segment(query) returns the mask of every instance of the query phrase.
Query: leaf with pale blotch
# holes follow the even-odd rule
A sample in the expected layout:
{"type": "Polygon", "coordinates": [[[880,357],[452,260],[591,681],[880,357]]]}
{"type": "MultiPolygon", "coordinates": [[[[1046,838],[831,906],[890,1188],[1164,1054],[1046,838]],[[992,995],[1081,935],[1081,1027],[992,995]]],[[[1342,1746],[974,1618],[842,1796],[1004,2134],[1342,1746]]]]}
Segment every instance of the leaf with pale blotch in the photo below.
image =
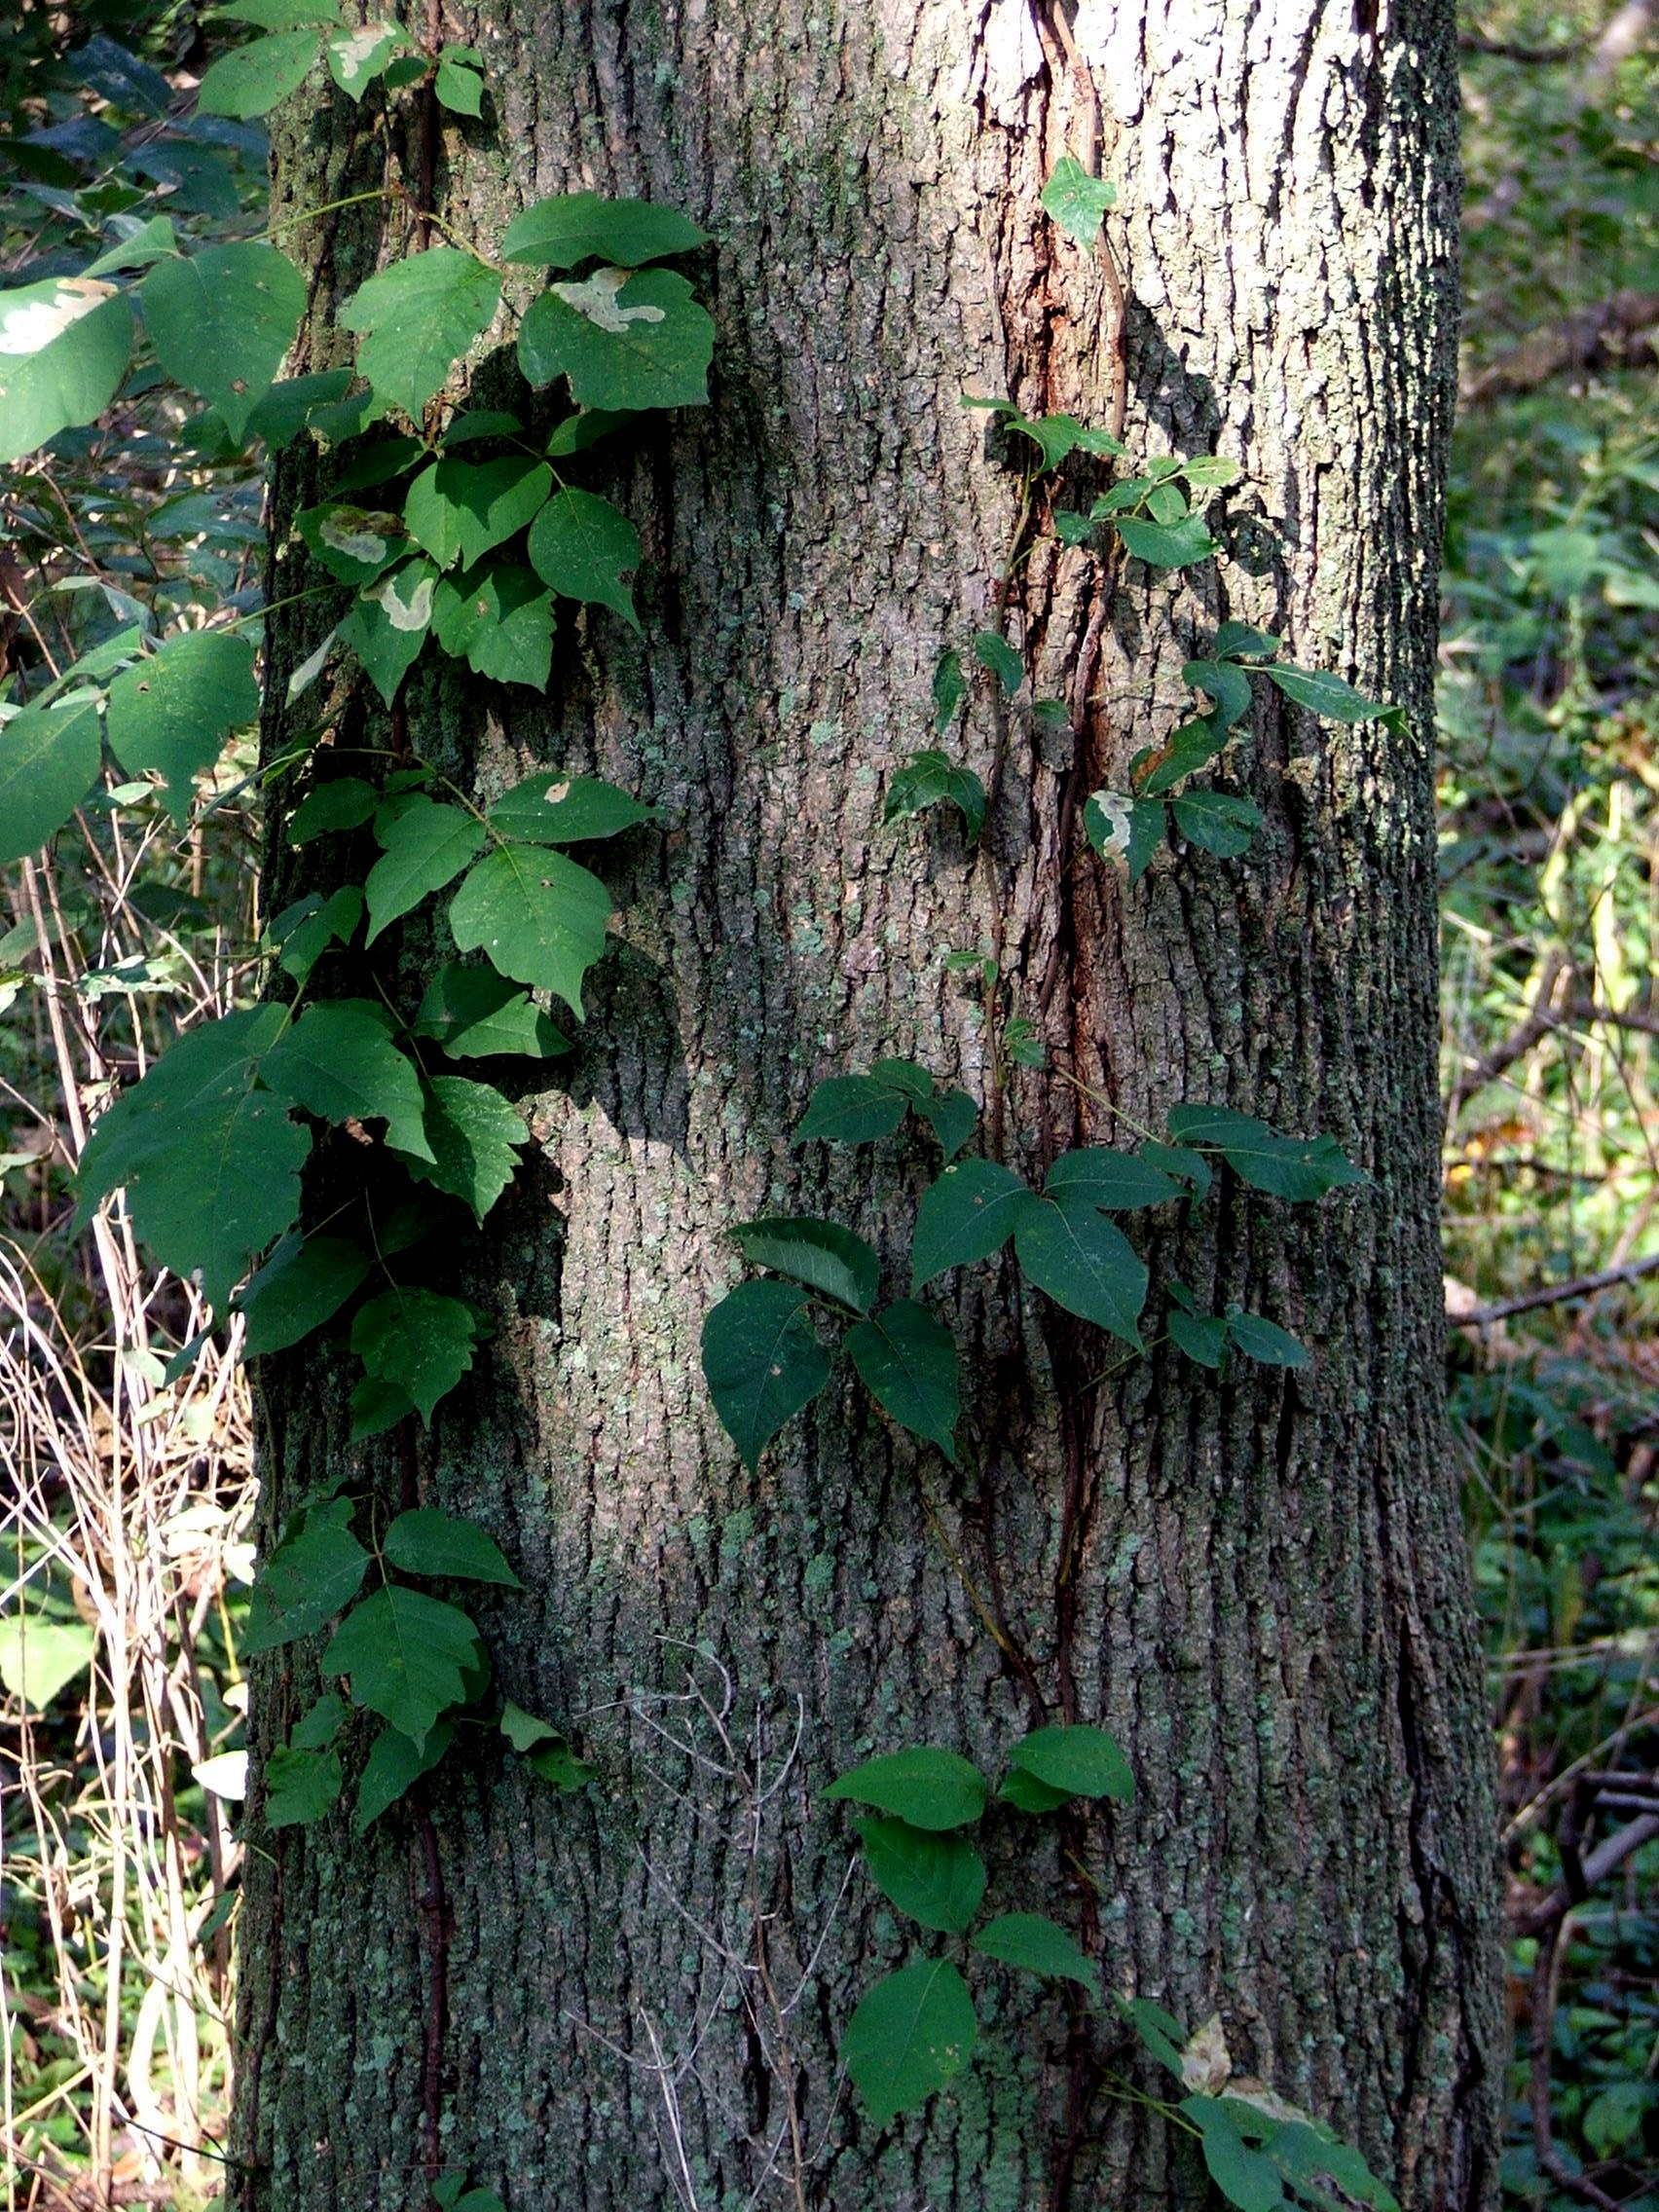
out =
{"type": "Polygon", "coordinates": [[[385,928],[453,879],[481,850],[487,833],[478,817],[455,805],[413,793],[381,809],[376,818],[376,837],[384,850],[363,884],[370,926],[365,941],[371,944],[385,928]]]}
{"type": "Polygon", "coordinates": [[[531,385],[540,389],[563,374],[577,405],[609,411],[657,409],[707,403],[707,373],[713,352],[714,325],[682,276],[653,268],[635,274],[603,267],[580,283],[557,283],[532,303],[521,325],[518,343],[519,363],[531,385]]]}
{"type": "Polygon", "coordinates": [[[361,26],[343,27],[333,32],[326,42],[325,51],[329,71],[335,83],[353,100],[360,100],[375,79],[382,74],[405,38],[397,24],[385,22],[371,22],[361,26]]]}
{"type": "Polygon", "coordinates": [[[488,821],[497,833],[516,840],[556,846],[609,837],[640,824],[660,819],[660,811],[602,779],[543,771],[520,782],[488,807],[488,821]]]}
{"type": "Polygon", "coordinates": [[[18,461],[66,428],[92,423],[111,402],[126,371],[132,350],[132,315],[127,300],[108,282],[84,276],[60,276],[0,292],[0,464],[18,461]]]}
{"type": "Polygon", "coordinates": [[[1220,2094],[1232,2074],[1232,2062],[1220,2014],[1216,2013],[1209,2016],[1188,2039],[1181,2055],[1181,2075],[1184,2085],[1190,2092],[1211,2096],[1220,2094]]]}
{"type": "Polygon", "coordinates": [[[450,924],[460,950],[483,949],[500,973],[518,981],[553,992],[582,1020],[581,988],[587,970],[606,952],[611,895],[595,876],[560,853],[515,844],[492,852],[474,866],[450,904],[450,924]]]}
{"type": "Polygon", "coordinates": [[[390,705],[405,674],[419,655],[430,622],[437,572],[429,561],[412,561],[363,591],[340,627],[341,639],[357,656],[387,704],[390,705]]]}
{"type": "Polygon", "coordinates": [[[162,366],[176,383],[199,393],[218,409],[234,441],[241,440],[254,408],[271,387],[298,332],[306,301],[305,279],[293,263],[267,242],[244,241],[199,250],[155,264],[139,288],[146,329],[162,366]]]}
{"type": "Polygon", "coordinates": [[[341,582],[370,584],[410,549],[402,519],[388,512],[333,500],[302,510],[295,518],[294,529],[320,565],[341,582]]]}

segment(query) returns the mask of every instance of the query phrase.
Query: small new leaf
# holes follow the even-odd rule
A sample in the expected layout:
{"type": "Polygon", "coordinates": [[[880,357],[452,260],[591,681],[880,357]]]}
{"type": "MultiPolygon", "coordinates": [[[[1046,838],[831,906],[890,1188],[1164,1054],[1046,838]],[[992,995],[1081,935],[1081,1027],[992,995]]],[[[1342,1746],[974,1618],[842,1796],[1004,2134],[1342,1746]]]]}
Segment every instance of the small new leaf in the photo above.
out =
{"type": "Polygon", "coordinates": [[[1073,154],[1060,156],[1044,189],[1041,200],[1044,210],[1070,239],[1087,248],[1093,245],[1105,216],[1118,202],[1115,184],[1093,176],[1073,154]]]}
{"type": "Polygon", "coordinates": [[[895,773],[889,783],[883,809],[883,822],[888,824],[919,813],[931,805],[942,802],[954,805],[962,815],[968,842],[976,842],[983,827],[987,796],[982,782],[974,772],[953,763],[943,752],[930,749],[911,756],[895,773]]]}

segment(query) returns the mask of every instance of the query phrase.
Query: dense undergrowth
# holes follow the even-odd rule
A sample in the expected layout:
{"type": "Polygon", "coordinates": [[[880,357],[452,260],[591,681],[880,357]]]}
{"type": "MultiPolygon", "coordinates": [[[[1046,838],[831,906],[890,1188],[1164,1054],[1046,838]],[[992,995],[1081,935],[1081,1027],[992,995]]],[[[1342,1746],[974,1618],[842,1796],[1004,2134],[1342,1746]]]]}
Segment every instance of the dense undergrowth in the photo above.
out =
{"type": "MultiPolygon", "coordinates": [[[[1515,2204],[1659,2206],[1659,1272],[1641,1272],[1659,1245],[1659,418],[1649,335],[1659,323],[1659,68],[1641,52],[1606,67],[1604,8],[1513,5],[1467,22],[1466,402],[1456,443],[1443,643],[1445,1204],[1452,1401],[1490,1658],[1511,1896],[1515,2055],[1504,2188],[1515,2204]]],[[[0,1993],[8,2205],[61,2206],[145,2201],[195,2212],[212,2200],[230,2078],[225,2025],[233,1966],[249,1456],[244,1385],[181,1284],[146,1269],[120,1220],[72,1236],[67,1174],[90,1112],[186,1020],[225,1008],[256,984],[257,775],[245,732],[209,772],[215,802],[182,830],[148,793],[126,790],[55,855],[5,870],[0,905],[0,1459],[6,1537],[0,1593],[7,1964],[0,1993]]],[[[0,696],[15,705],[133,621],[227,627],[257,611],[263,562],[259,485],[210,411],[194,420],[140,367],[97,431],[70,431],[0,479],[0,696]]],[[[252,233],[263,221],[264,142],[247,125],[195,116],[190,89],[211,53],[194,14],[155,9],[148,28],[98,3],[62,15],[25,6],[0,57],[0,258],[8,286],[71,268],[162,210],[200,238],[252,233]]]]}

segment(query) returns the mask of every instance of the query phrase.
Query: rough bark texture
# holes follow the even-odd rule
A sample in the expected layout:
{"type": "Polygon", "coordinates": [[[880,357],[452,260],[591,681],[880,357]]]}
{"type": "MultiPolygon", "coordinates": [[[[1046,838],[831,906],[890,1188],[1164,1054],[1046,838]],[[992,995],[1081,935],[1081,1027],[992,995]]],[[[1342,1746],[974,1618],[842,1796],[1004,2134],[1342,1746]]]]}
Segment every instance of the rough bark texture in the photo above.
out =
{"type": "MultiPolygon", "coordinates": [[[[1178,577],[1050,549],[1022,567],[1007,619],[1049,693],[1082,692],[1070,732],[1013,713],[987,867],[942,824],[880,827],[885,777],[925,737],[933,662],[985,621],[1014,526],[1018,478],[964,390],[1108,418],[1113,320],[1100,268],[1040,214],[1043,178],[1086,122],[1051,24],[1021,0],[645,0],[546,10],[496,0],[444,25],[485,50],[495,113],[446,137],[436,182],[446,222],[488,244],[525,200],[585,184],[680,204],[716,235],[701,281],[720,326],[712,405],[588,475],[643,524],[642,640],[608,618],[570,625],[547,701],[417,671],[408,715],[422,747],[489,792],[537,760],[601,770],[665,807],[668,827],[616,849],[619,930],[569,1085],[533,1101],[537,1150],[484,1250],[457,1268],[499,1323],[491,1356],[420,1445],[421,1493],[492,1528],[529,1586],[485,1612],[501,1687],[574,1729],[603,1785],[561,1798],[493,1749],[450,1757],[429,1797],[450,1915],[442,2045],[433,2052],[427,1871],[410,1820],[279,1833],[250,1858],[243,1937],[240,2212],[360,2212],[421,2205],[423,2070],[441,2061],[444,2157],[522,2211],[796,2203],[866,2212],[1205,2203],[1190,2147],[1108,2093],[1101,2066],[1138,2068],[1112,2028],[985,1968],[978,2061],[913,2122],[876,2131],[837,2083],[832,2047],[859,1992],[908,1939],[849,1865],[850,1822],[816,1793],[858,1755],[927,1740],[994,1761],[1037,1707],[1108,1725],[1134,1764],[1136,1802],[1059,1831],[1089,1884],[1012,1820],[989,1834],[1004,1907],[1047,1899],[1096,1947],[1109,1987],[1224,2021],[1235,2063],[1359,2140],[1413,2212],[1489,2204],[1500,2044],[1492,1974],[1493,1827],[1464,1549],[1440,1429],[1429,679],[1456,304],[1455,33],[1449,0],[1373,10],[1311,0],[1086,1],[1075,37],[1098,88],[1127,292],[1128,435],[1135,451],[1229,454],[1249,473],[1214,518],[1227,557],[1178,577]],[[984,1009],[942,958],[992,941],[1054,1062],[1116,1103],[1121,1124],[1057,1077],[1020,1072],[1005,1103],[1006,1155],[1035,1171],[1057,1146],[1151,1126],[1178,1100],[1220,1100],[1340,1139],[1375,1182],[1308,1210],[1237,1187],[1147,1243],[1156,1277],[1275,1315],[1316,1349],[1302,1377],[1245,1367],[1220,1386],[1163,1346],[1132,1365],[991,1267],[961,1277],[966,1473],[916,1451],[840,1384],[748,1477],[715,1421],[697,1368],[702,1318],[736,1273],[726,1228],[768,1209],[830,1213],[879,1241],[898,1271],[931,1155],[919,1144],[792,1150],[788,1135],[815,1080],[901,1051],[988,1093],[984,1009]],[[1181,666],[1230,614],[1284,632],[1292,654],[1408,703],[1411,728],[1336,729],[1261,702],[1239,774],[1269,825],[1243,861],[1166,853],[1133,894],[1082,847],[1078,802],[1182,718],[1181,666]],[[999,1609],[1031,1673],[1018,1680],[980,1617],[999,1609]]],[[[273,1510],[344,1463],[397,1482],[383,1446],[349,1447],[342,1393],[313,1355],[266,1376],[265,1462],[273,1510]]],[[[318,103],[278,130],[278,201],[302,208],[379,175],[370,134],[318,103]]],[[[328,309],[378,250],[352,218],[289,234],[319,264],[313,356],[328,354],[328,309]]],[[[254,1723],[268,1747],[310,1688],[266,1665],[254,1723]]],[[[273,623],[278,675],[315,641],[304,612],[273,623]]],[[[981,693],[964,743],[989,775],[995,717],[981,693]]],[[[277,520],[308,492],[288,462],[277,520]]],[[[408,987],[431,945],[407,934],[408,987]]]]}

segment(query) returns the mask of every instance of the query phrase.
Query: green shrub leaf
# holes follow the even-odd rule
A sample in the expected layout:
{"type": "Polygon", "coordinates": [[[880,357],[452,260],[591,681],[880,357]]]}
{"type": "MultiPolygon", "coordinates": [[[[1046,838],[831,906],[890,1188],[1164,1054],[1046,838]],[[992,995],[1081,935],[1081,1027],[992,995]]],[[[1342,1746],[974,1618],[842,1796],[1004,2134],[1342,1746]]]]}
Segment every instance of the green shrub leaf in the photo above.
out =
{"type": "Polygon", "coordinates": [[[365,942],[372,943],[385,928],[453,879],[479,852],[487,839],[484,825],[474,814],[418,793],[404,795],[381,807],[374,825],[383,855],[369,872],[364,885],[369,926],[365,942]]]}
{"type": "Polygon", "coordinates": [[[978,2032],[970,1993],[958,1970],[947,1961],[919,1960],[875,1983],[855,2009],[841,2042],[840,2054],[860,2097],[878,2126],[922,2102],[956,2077],[972,2055],[978,2032]]]}
{"type": "Polygon", "coordinates": [[[1051,1197],[1074,1196],[1102,1211],[1127,1210],[1156,1205],[1185,1195],[1181,1185],[1161,1168],[1148,1162],[1136,1153],[1125,1153],[1103,1147],[1084,1147],[1059,1155],[1049,1171],[1044,1190],[1051,1197]]]}
{"type": "Polygon", "coordinates": [[[742,1283],[711,1309],[704,1323],[701,1342],[702,1369],[716,1411],[747,1465],[754,1471],[768,1441],[821,1390],[830,1372],[830,1360],[814,1332],[804,1295],[790,1283],[768,1279],[742,1283]]]}
{"type": "Polygon", "coordinates": [[[870,1816],[855,1821],[870,1878],[895,1906],[925,1928],[947,1934],[965,1934],[981,1901],[988,1876],[980,1854],[959,1833],[922,1830],[900,1819],[870,1816]]]}
{"type": "Polygon", "coordinates": [[[108,407],[126,372],[131,354],[132,317],[127,300],[105,281],[82,276],[59,276],[0,292],[0,464],[18,461],[67,428],[91,424],[108,407]]]}
{"type": "Polygon", "coordinates": [[[109,688],[107,728],[110,747],[129,774],[159,773],[165,780],[166,809],[181,828],[188,817],[197,775],[216,761],[229,730],[253,723],[261,707],[252,645],[240,635],[200,630],[174,634],[157,653],[117,675],[109,688]]]}
{"type": "Polygon", "coordinates": [[[793,1142],[797,1144],[813,1140],[859,1145],[892,1133],[903,1121],[907,1108],[904,1096],[877,1078],[854,1075],[828,1078],[815,1088],[806,1112],[794,1129],[793,1142]]]}
{"type": "Polygon", "coordinates": [[[590,190],[544,199],[524,209],[510,221],[499,247],[502,260],[564,270],[573,268],[588,259],[597,259],[630,271],[706,243],[709,236],[680,212],[637,199],[605,200],[590,190]]]}
{"type": "Polygon", "coordinates": [[[1285,1134],[1255,1118],[1222,1106],[1188,1105],[1170,1110],[1168,1131],[1181,1145],[1217,1150],[1244,1182],[1259,1190],[1298,1203],[1317,1199],[1333,1189],[1363,1184],[1368,1178],[1348,1162],[1332,1137],[1301,1138],[1285,1134]]]}
{"type": "Polygon", "coordinates": [[[499,297],[499,278],[473,255],[453,247],[437,245],[394,263],[369,278],[341,310],[340,319],[347,328],[363,336],[357,363],[382,407],[395,406],[414,421],[494,316],[499,297]]]}
{"type": "Polygon", "coordinates": [[[960,1410],[957,1346],[951,1333],[921,1306],[909,1300],[895,1303],[848,1330],[844,1345],[861,1378],[887,1414],[903,1428],[937,1444],[953,1464],[957,1457],[954,1432],[960,1410]]]}
{"type": "Polygon", "coordinates": [[[471,1366],[479,1320],[472,1308],[461,1301],[427,1289],[397,1286],[361,1307],[353,1321],[350,1343],[372,1380],[396,1387],[429,1425],[434,1407],[471,1366]]]}
{"type": "Polygon", "coordinates": [[[64,825],[97,779],[100,762],[98,704],[85,695],[48,705],[25,707],[0,727],[0,864],[30,857],[64,825]]]}
{"type": "Polygon", "coordinates": [[[956,1752],[935,1747],[913,1746],[865,1761],[838,1777],[822,1792],[828,1799],[848,1800],[870,1805],[925,1831],[944,1831],[968,1825],[979,1820],[987,1799],[987,1785],[976,1766],[956,1752]]]}
{"type": "Polygon", "coordinates": [[[253,1591],[243,1647],[250,1654],[262,1653],[315,1633],[355,1599],[367,1571],[370,1556],[348,1527],[353,1509],[350,1499],[330,1499],[311,1507],[298,1525],[261,1566],[253,1591]]]}
{"type": "Polygon", "coordinates": [[[585,603],[606,605],[637,631],[640,626],[631,594],[621,577],[638,567],[642,545],[632,523],[611,502],[580,490],[564,490],[544,503],[530,530],[528,556],[537,574],[560,596],[585,603]]]}

